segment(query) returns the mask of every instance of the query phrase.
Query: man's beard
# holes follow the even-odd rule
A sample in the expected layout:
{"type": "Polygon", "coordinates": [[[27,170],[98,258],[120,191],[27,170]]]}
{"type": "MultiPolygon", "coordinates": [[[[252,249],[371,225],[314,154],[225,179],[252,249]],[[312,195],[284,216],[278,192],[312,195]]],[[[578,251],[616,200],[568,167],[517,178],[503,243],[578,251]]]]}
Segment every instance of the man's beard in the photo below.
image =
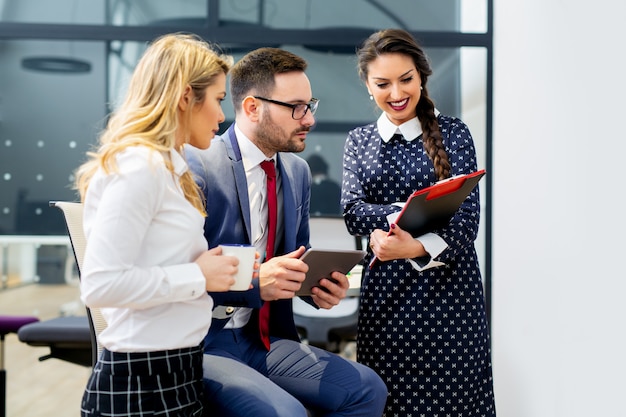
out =
{"type": "Polygon", "coordinates": [[[303,131],[307,132],[311,129],[308,127],[301,127],[297,129],[290,134],[286,134],[284,130],[272,120],[269,112],[264,112],[255,132],[257,144],[262,150],[266,151],[270,150],[276,152],[292,152],[297,153],[302,152],[305,148],[305,143],[299,139],[292,136],[303,131]]]}

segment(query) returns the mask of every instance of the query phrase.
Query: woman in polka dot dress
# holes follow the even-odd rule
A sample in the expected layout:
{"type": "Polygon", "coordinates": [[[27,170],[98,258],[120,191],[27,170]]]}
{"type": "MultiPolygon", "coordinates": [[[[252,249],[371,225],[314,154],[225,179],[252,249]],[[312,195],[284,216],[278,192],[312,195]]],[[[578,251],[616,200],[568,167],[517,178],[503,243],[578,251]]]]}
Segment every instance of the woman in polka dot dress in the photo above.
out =
{"type": "Polygon", "coordinates": [[[416,238],[395,226],[390,230],[387,216],[399,211],[412,192],[454,175],[474,172],[477,168],[474,144],[467,126],[459,119],[439,114],[428,96],[426,81],[432,72],[426,55],[410,34],[401,30],[389,29],[373,33],[357,52],[359,74],[372,98],[383,113],[377,121],[350,131],[345,145],[343,167],[342,201],[346,223],[351,234],[370,236],[370,250],[379,260],[363,275],[357,349],[357,360],[377,371],[386,382],[389,392],[385,416],[417,417],[426,416],[495,416],[490,349],[481,276],[474,246],[479,224],[479,194],[477,186],[446,226],[416,238]]]}

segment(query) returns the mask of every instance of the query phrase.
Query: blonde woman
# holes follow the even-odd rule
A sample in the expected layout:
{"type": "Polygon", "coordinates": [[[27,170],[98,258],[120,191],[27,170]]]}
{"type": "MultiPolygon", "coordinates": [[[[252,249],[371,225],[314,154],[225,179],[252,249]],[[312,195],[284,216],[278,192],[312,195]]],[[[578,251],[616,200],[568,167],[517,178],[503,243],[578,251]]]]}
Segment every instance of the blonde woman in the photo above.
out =
{"type": "Polygon", "coordinates": [[[135,69],[124,101],[112,116],[100,138],[100,146],[78,170],[76,184],[84,204],[84,222],[87,244],[81,282],[81,297],[87,306],[101,308],[108,326],[99,336],[104,349],[87,384],[81,407],[81,416],[198,416],[202,414],[202,340],[210,327],[213,302],[207,291],[226,291],[234,282],[237,260],[233,257],[222,256],[219,248],[209,250],[203,232],[205,209],[196,185],[187,168],[182,149],[187,144],[207,149],[225,117],[220,105],[226,94],[226,75],[232,63],[230,59],[216,54],[207,43],[191,35],[171,34],[155,40],[148,48],[135,69]]]}

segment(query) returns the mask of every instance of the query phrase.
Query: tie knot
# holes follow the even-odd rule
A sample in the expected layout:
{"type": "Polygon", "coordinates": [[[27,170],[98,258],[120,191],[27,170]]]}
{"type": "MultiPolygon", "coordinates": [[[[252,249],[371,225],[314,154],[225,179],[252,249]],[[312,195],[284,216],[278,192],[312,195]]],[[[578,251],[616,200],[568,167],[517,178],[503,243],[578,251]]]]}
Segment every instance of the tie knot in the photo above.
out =
{"type": "Polygon", "coordinates": [[[265,172],[267,176],[271,178],[275,178],[276,176],[276,172],[274,162],[273,160],[264,160],[266,161],[261,162],[260,166],[265,172]]]}

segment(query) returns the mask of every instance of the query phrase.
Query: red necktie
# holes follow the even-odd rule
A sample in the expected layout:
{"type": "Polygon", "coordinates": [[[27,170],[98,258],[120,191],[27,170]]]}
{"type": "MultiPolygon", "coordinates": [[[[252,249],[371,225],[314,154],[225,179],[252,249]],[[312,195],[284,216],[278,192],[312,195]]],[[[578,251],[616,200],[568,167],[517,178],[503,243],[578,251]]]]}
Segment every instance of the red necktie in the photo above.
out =
{"type": "MultiPolygon", "coordinates": [[[[265,260],[268,260],[273,257],[275,243],[277,223],[277,205],[276,182],[276,173],[273,160],[268,161],[263,161],[260,165],[266,174],[268,216],[267,239],[266,253],[265,260]]],[[[270,303],[265,301],[259,312],[259,327],[261,339],[268,351],[270,347],[269,332],[269,323],[270,303]]]]}

